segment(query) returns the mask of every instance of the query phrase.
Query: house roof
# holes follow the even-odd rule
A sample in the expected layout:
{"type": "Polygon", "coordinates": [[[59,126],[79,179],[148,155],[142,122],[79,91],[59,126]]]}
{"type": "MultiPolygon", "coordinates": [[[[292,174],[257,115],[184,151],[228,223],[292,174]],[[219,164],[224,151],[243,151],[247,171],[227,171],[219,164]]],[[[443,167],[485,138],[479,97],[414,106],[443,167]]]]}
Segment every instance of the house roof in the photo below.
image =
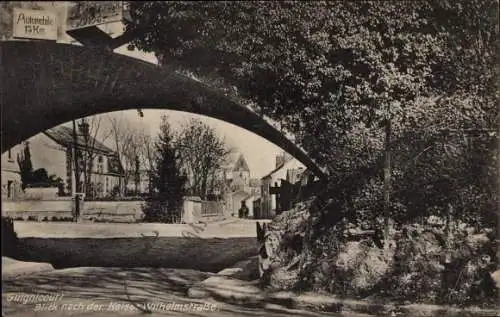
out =
{"type": "MultiPolygon", "coordinates": [[[[252,196],[251,195],[251,194],[242,189],[235,191],[231,193],[231,196],[234,196],[238,194],[242,195],[246,197],[252,196]]],[[[245,197],[244,199],[246,199],[245,197]]]]}
{"type": "Polygon", "coordinates": [[[288,161],[280,163],[280,165],[279,165],[274,169],[267,174],[262,177],[263,178],[269,177],[284,167],[286,163],[287,163],[291,160],[288,160],[288,161]]]}
{"type": "Polygon", "coordinates": [[[240,155],[234,166],[233,171],[243,171],[250,172],[248,165],[242,153],[240,155]]]}
{"type": "Polygon", "coordinates": [[[288,181],[293,184],[299,181],[301,177],[305,170],[302,168],[296,168],[292,169],[288,169],[287,172],[287,181],[288,181]]]}
{"type": "Polygon", "coordinates": [[[293,160],[293,157],[290,157],[286,156],[284,161],[280,163],[277,167],[267,174],[260,179],[263,179],[271,176],[275,173],[282,169],[286,164],[292,160],[293,160]]]}
{"type": "Polygon", "coordinates": [[[252,178],[251,180],[250,178],[249,185],[251,187],[260,187],[261,183],[261,180],[260,179],[252,178]]]}
{"type": "MultiPolygon", "coordinates": [[[[73,129],[65,126],[58,126],[47,130],[43,133],[45,134],[59,144],[67,148],[74,144],[73,139],[73,129]]],[[[94,138],[90,136],[89,139],[89,143],[92,147],[94,149],[98,151],[110,154],[114,153],[114,151],[100,142],[94,138]]],[[[77,133],[77,146],[85,147],[85,141],[83,135],[77,133]]]]}

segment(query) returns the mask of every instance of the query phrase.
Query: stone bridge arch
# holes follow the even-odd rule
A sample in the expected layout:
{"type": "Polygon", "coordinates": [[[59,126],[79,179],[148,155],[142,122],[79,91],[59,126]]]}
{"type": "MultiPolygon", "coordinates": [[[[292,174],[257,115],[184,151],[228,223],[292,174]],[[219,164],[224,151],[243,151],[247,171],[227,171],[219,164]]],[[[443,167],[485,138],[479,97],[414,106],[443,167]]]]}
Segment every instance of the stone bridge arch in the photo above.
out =
{"type": "Polygon", "coordinates": [[[279,131],[250,109],[237,103],[220,92],[185,76],[165,70],[155,65],[96,47],[78,46],[48,42],[21,41],[0,42],[0,63],[1,67],[0,82],[2,118],[2,152],[38,133],[57,125],[74,119],[106,112],[141,108],[164,109],[175,110],[204,115],[231,123],[257,134],[282,148],[304,164],[309,169],[321,178],[325,176],[323,170],[301,149],[288,139],[279,131]]]}

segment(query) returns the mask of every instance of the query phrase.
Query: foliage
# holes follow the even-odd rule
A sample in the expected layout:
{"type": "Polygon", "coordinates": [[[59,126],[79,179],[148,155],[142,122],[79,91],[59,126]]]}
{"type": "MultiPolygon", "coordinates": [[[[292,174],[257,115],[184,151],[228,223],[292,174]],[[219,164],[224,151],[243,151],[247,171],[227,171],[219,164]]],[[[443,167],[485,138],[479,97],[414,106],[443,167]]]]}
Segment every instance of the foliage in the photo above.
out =
{"type": "Polygon", "coordinates": [[[59,195],[64,195],[64,184],[61,178],[58,178],[54,175],[48,175],[46,169],[42,168],[37,169],[33,171],[33,166],[31,160],[31,154],[29,144],[30,143],[26,142],[23,151],[17,156],[17,160],[20,171],[22,186],[23,190],[28,187],[51,187],[55,186],[59,188],[59,195]]]}
{"type": "Polygon", "coordinates": [[[187,186],[190,195],[199,197],[202,199],[207,199],[207,197],[214,196],[217,191],[221,192],[223,188],[224,175],[222,169],[225,165],[227,159],[230,152],[226,147],[224,139],[218,137],[215,130],[201,121],[196,119],[191,119],[183,128],[177,138],[177,145],[180,157],[181,166],[188,178],[187,186]]]}
{"type": "MultiPolygon", "coordinates": [[[[398,188],[410,180],[405,190],[397,188],[396,198],[423,183],[431,184],[428,174],[440,178],[448,171],[440,169],[454,158],[444,157],[437,150],[429,160],[443,164],[425,170],[418,176],[413,176],[422,167],[410,164],[426,146],[441,142],[455,142],[464,135],[441,138],[439,129],[496,129],[494,46],[496,35],[496,1],[477,0],[455,3],[449,1],[391,2],[195,2],[132,2],[130,6],[132,19],[127,25],[127,29],[143,31],[143,36],[134,43],[138,48],[155,52],[164,66],[181,68],[210,81],[215,80],[238,96],[257,105],[271,118],[279,121],[318,162],[328,167],[333,180],[343,179],[350,170],[368,168],[376,163],[383,148],[383,136],[380,126],[388,118],[392,118],[394,137],[401,144],[392,152],[403,153],[395,158],[394,182],[398,188]],[[397,170],[408,164],[412,166],[410,170],[397,170]]],[[[474,177],[460,169],[466,164],[472,170],[495,165],[492,161],[475,161],[468,156],[462,156],[455,174],[474,177]]],[[[492,206],[491,181],[496,176],[491,169],[488,173],[488,191],[477,195],[491,201],[487,205],[492,206]]],[[[477,139],[476,146],[485,149],[495,137],[477,139]]],[[[473,186],[475,192],[484,188],[484,182],[473,186]]],[[[459,183],[455,181],[451,190],[456,190],[459,183]]],[[[491,147],[486,155],[492,157],[491,147]]],[[[396,199],[396,204],[407,202],[396,199]]]]}
{"type": "Polygon", "coordinates": [[[31,154],[29,146],[29,143],[25,143],[24,149],[22,150],[24,151],[17,155],[17,161],[19,166],[22,185],[21,185],[23,190],[28,186],[31,181],[32,174],[33,172],[33,168],[31,160],[31,154]]]}
{"type": "Polygon", "coordinates": [[[176,216],[180,216],[182,200],[184,195],[186,178],[181,172],[179,162],[179,153],[174,143],[174,135],[169,124],[167,116],[163,115],[160,130],[155,146],[155,167],[152,173],[152,184],[157,194],[148,201],[149,206],[145,211],[145,221],[150,222],[166,222],[172,219],[176,216]]]}
{"type": "Polygon", "coordinates": [[[56,175],[53,174],[49,176],[48,173],[45,168],[41,168],[34,170],[31,175],[29,184],[27,185],[30,187],[58,187],[60,191],[64,192],[64,185],[63,180],[59,177],[56,178],[56,175]]]}

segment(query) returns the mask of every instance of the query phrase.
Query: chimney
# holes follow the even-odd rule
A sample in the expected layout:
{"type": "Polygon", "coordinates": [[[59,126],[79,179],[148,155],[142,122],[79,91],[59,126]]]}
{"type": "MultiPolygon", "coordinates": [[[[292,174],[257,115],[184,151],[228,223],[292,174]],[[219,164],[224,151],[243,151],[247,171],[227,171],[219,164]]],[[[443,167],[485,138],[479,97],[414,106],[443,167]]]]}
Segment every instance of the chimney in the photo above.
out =
{"type": "Polygon", "coordinates": [[[290,160],[294,158],[289,154],[286,152],[283,153],[283,158],[284,162],[288,162],[290,160]]]}
{"type": "Polygon", "coordinates": [[[89,130],[89,124],[87,122],[83,121],[78,126],[80,135],[84,136],[88,136],[90,131],[89,130]]]}
{"type": "Polygon", "coordinates": [[[284,164],[284,156],[282,155],[277,155],[276,158],[276,168],[277,168],[283,164],[284,164]]]}

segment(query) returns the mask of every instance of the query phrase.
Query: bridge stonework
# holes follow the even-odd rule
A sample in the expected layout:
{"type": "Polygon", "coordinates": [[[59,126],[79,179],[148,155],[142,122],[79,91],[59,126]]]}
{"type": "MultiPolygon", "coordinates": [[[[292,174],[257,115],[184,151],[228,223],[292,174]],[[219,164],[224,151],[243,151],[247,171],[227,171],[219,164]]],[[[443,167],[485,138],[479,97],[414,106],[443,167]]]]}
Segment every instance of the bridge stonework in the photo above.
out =
{"type": "Polygon", "coordinates": [[[62,123],[83,117],[108,112],[140,108],[165,109],[181,111],[208,116],[228,122],[255,133],[282,148],[300,161],[320,178],[324,176],[322,169],[303,151],[271,125],[251,110],[227,97],[221,92],[180,74],[171,72],[156,65],[122,55],[97,47],[87,47],[38,41],[0,41],[0,62],[2,71],[0,75],[0,99],[2,111],[2,152],[38,133],[62,123]]]}

